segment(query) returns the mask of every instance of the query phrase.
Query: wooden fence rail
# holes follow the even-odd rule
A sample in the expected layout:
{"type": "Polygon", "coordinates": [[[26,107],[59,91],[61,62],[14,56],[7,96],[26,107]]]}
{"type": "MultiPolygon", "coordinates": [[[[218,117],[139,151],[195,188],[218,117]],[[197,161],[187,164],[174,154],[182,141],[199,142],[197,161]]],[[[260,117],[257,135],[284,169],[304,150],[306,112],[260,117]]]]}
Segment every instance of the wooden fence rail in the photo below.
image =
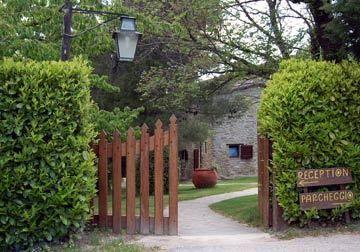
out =
{"type": "Polygon", "coordinates": [[[119,131],[114,132],[112,142],[108,142],[104,130],[100,134],[100,140],[98,144],[94,144],[92,147],[98,158],[98,180],[99,184],[98,199],[98,215],[94,215],[94,221],[100,227],[111,227],[114,233],[120,233],[121,229],[126,229],[128,235],[137,233],[146,234],[152,233],[161,234],[177,235],[178,231],[178,130],[175,116],[170,117],[169,129],[164,132],[162,123],[159,119],[155,125],[155,131],[152,137],[148,132],[148,128],[145,123],[141,129],[141,139],[136,141],[134,131],[131,127],[127,133],[127,141],[122,143],[119,131]],[[167,145],[169,149],[169,171],[169,217],[164,216],[164,149],[167,145]],[[154,217],[150,217],[149,191],[149,168],[150,164],[149,153],[154,150],[154,164],[155,184],[154,193],[154,217]],[[122,178],[122,157],[126,157],[126,215],[122,217],[122,188],[121,184],[122,178]],[[140,159],[140,216],[136,216],[136,169],[137,159],[140,159]],[[112,214],[108,215],[108,161],[112,159],[112,167],[111,171],[112,175],[112,214]]]}

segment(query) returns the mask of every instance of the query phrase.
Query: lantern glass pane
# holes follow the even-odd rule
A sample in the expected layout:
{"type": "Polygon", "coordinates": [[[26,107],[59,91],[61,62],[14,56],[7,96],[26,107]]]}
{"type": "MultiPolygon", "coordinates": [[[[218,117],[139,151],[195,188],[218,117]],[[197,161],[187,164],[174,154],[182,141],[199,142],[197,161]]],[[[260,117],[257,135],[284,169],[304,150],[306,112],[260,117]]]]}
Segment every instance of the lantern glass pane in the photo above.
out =
{"type": "Polygon", "coordinates": [[[129,18],[123,17],[121,21],[121,30],[126,30],[135,31],[135,19],[131,18],[129,18]]]}
{"type": "Polygon", "coordinates": [[[121,31],[118,35],[118,41],[119,59],[121,61],[132,61],[134,58],[135,53],[138,40],[138,36],[139,35],[134,32],[125,32],[121,31]]]}

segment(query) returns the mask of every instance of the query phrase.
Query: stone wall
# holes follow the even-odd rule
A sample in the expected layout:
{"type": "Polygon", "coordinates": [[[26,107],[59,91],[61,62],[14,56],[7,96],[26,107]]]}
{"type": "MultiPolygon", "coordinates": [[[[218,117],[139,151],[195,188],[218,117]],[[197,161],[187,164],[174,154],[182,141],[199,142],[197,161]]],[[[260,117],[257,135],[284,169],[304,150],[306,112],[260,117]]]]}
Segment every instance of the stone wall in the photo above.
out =
{"type": "Polygon", "coordinates": [[[231,96],[240,94],[250,98],[250,102],[251,104],[248,110],[239,118],[226,118],[220,123],[213,126],[214,135],[209,143],[211,149],[209,154],[205,154],[207,162],[217,169],[220,177],[225,178],[230,178],[240,176],[252,176],[257,175],[257,121],[256,116],[258,105],[259,105],[260,95],[264,85],[262,81],[259,85],[256,83],[251,83],[239,86],[239,88],[234,88],[231,93],[224,95],[231,96]],[[253,157],[250,159],[241,159],[240,157],[234,158],[229,157],[229,145],[233,144],[238,144],[253,145],[253,157]]]}

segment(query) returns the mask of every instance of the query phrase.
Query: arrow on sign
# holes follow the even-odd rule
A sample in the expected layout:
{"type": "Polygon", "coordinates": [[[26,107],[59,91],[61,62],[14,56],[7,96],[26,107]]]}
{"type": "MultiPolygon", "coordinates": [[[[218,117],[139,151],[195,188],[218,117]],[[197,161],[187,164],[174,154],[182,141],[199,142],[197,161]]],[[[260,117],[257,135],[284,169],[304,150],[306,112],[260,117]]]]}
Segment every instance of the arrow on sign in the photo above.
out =
{"type": "Polygon", "coordinates": [[[298,184],[303,187],[307,184],[310,184],[320,182],[317,180],[309,180],[311,181],[300,180],[298,184]]]}
{"type": "Polygon", "coordinates": [[[335,202],[330,204],[335,205],[341,205],[349,203],[350,202],[341,202],[337,203],[335,202]]]}

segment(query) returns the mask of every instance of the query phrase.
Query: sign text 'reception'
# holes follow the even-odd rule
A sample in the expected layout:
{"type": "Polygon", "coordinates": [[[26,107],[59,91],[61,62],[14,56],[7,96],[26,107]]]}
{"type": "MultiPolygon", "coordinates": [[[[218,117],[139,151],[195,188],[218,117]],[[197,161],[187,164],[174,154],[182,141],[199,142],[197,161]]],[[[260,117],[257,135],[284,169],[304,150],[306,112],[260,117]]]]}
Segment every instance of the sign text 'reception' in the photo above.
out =
{"type": "Polygon", "coordinates": [[[334,168],[330,168],[312,169],[305,169],[298,171],[297,176],[297,183],[298,187],[320,186],[324,185],[345,184],[352,182],[351,169],[344,167],[338,167],[334,168]]]}

